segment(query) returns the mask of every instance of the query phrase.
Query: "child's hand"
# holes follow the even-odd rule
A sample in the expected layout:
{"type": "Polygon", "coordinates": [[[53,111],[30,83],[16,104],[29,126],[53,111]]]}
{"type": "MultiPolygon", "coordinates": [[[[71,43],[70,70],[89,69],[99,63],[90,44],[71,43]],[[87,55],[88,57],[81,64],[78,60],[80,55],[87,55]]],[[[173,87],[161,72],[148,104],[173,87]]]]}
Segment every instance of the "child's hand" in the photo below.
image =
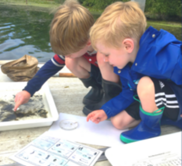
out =
{"type": "Polygon", "coordinates": [[[28,102],[31,96],[29,92],[25,91],[20,91],[22,92],[17,93],[15,97],[15,104],[14,111],[16,111],[19,106],[28,102]]]}
{"type": "Polygon", "coordinates": [[[87,122],[90,120],[95,123],[98,124],[98,123],[107,119],[107,116],[104,110],[96,110],[92,112],[87,116],[87,122]]]}

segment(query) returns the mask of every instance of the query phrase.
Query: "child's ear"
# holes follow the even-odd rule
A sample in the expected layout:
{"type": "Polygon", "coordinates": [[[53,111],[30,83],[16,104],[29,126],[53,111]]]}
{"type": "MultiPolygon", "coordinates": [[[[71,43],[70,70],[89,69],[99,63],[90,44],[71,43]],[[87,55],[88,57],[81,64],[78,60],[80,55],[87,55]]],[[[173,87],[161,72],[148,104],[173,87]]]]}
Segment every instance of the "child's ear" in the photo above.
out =
{"type": "Polygon", "coordinates": [[[122,43],[124,46],[124,47],[128,53],[131,53],[134,49],[134,43],[133,39],[129,38],[125,38],[122,43]]]}
{"type": "Polygon", "coordinates": [[[91,40],[90,39],[88,40],[86,45],[89,46],[91,45],[91,40]]]}

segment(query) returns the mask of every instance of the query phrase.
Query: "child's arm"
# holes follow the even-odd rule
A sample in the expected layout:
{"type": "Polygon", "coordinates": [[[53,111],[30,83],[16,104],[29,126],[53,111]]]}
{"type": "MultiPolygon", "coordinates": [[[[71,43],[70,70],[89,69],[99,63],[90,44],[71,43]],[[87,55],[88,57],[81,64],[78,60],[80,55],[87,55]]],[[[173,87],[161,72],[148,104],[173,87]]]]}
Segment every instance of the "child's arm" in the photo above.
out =
{"type": "Polygon", "coordinates": [[[22,90],[24,90],[28,91],[31,95],[32,96],[33,96],[35,92],[39,90],[42,86],[50,77],[54,75],[60,70],[64,67],[65,63],[64,60],[63,60],[57,55],[55,55],[52,59],[45,63],[32,79],[28,82],[27,86],[22,90]]]}
{"type": "Polygon", "coordinates": [[[16,97],[15,98],[15,105],[14,110],[16,111],[19,106],[28,102],[31,96],[33,96],[35,92],[39,90],[44,83],[52,76],[55,74],[64,67],[65,64],[64,59],[63,59],[57,55],[55,55],[52,59],[45,63],[32,79],[28,82],[26,87],[21,92],[17,93],[16,97]]]}
{"type": "Polygon", "coordinates": [[[114,98],[110,100],[102,106],[100,110],[96,110],[90,113],[87,117],[87,123],[90,120],[95,123],[98,124],[100,122],[110,118],[111,117],[115,116],[117,114],[122,111],[130,105],[133,101],[133,92],[129,90],[123,90],[122,91],[119,95],[114,98]],[[127,98],[123,96],[128,93],[127,98]],[[122,92],[124,91],[124,93],[122,92]]]}
{"type": "Polygon", "coordinates": [[[134,100],[133,97],[135,91],[130,90],[126,82],[126,81],[121,79],[122,85],[122,92],[117,96],[113,98],[103,105],[100,110],[96,110],[90,113],[87,117],[87,121],[91,120],[93,122],[97,124],[100,122],[110,118],[116,115],[120,112],[122,111],[130,105],[133,101],[134,100]]]}
{"type": "Polygon", "coordinates": [[[104,110],[96,110],[92,112],[87,116],[87,122],[90,120],[95,123],[98,124],[98,123],[107,119],[107,116],[104,110]]]}
{"type": "Polygon", "coordinates": [[[15,102],[14,111],[16,111],[19,106],[28,102],[31,96],[29,92],[25,91],[20,91],[22,92],[17,93],[15,98],[15,102]]]}
{"type": "Polygon", "coordinates": [[[116,115],[127,108],[134,100],[133,97],[136,93],[136,91],[134,90],[130,90],[130,89],[126,81],[121,79],[122,87],[122,92],[117,96],[113,98],[106,103],[100,108],[105,111],[106,114],[108,119],[116,115]]]}

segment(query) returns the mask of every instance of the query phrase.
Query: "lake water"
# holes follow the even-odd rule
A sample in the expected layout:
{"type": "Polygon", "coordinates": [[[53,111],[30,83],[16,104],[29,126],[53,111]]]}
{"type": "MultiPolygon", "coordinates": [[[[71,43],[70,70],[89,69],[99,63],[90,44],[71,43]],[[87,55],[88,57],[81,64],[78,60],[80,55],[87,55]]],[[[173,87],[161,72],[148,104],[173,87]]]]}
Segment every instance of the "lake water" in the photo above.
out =
{"type": "MultiPolygon", "coordinates": [[[[45,62],[49,60],[54,54],[50,46],[49,37],[49,26],[53,16],[48,9],[44,8],[24,6],[10,6],[0,5],[0,60],[4,60],[17,59],[21,57],[26,54],[36,57],[40,62],[45,62]]],[[[165,26],[151,23],[147,26],[151,25],[155,28],[160,29],[164,29],[172,33],[181,41],[181,27],[165,26]]],[[[98,15],[94,16],[98,18],[98,15]]]]}

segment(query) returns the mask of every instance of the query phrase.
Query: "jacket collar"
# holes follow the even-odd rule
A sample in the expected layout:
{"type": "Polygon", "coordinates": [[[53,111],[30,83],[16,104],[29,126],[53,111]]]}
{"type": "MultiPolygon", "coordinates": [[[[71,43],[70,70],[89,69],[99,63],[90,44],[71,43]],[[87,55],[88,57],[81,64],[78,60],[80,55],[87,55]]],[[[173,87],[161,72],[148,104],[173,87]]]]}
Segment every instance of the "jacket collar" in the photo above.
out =
{"type": "Polygon", "coordinates": [[[114,73],[115,73],[121,77],[126,78],[128,80],[132,79],[131,78],[130,74],[131,73],[127,72],[131,70],[131,68],[128,63],[123,69],[119,69],[116,67],[114,67],[114,73]]]}
{"type": "Polygon", "coordinates": [[[162,29],[159,31],[154,28],[150,26],[145,32],[142,36],[139,43],[140,45],[136,58],[134,64],[133,62],[132,70],[140,72],[141,69],[141,71],[145,68],[147,68],[148,64],[149,62],[150,64],[150,57],[151,59],[153,55],[154,56],[158,54],[156,53],[160,53],[160,50],[170,43],[175,41],[177,40],[174,35],[162,29]]]}

